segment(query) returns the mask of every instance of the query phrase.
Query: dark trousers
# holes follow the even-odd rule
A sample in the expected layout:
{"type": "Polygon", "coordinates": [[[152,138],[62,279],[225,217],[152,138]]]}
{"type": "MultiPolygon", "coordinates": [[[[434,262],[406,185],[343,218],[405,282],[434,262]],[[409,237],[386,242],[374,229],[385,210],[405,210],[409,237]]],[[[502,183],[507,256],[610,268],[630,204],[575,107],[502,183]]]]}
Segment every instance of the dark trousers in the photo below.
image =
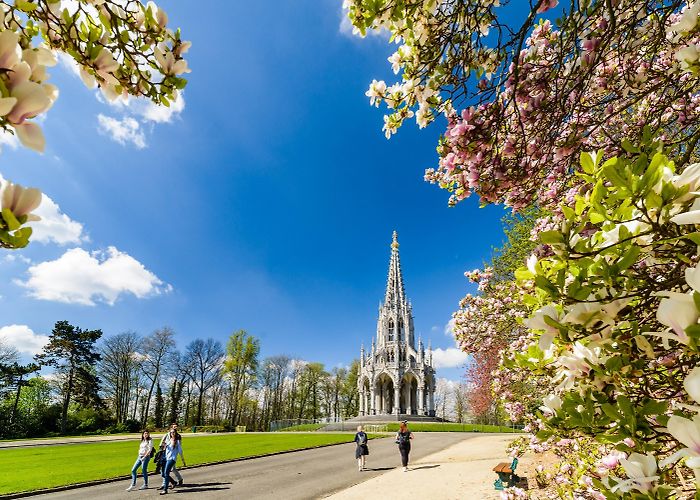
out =
{"type": "Polygon", "coordinates": [[[399,449],[401,456],[402,465],[403,467],[407,467],[409,458],[410,448],[411,447],[399,447],[399,449]]]}

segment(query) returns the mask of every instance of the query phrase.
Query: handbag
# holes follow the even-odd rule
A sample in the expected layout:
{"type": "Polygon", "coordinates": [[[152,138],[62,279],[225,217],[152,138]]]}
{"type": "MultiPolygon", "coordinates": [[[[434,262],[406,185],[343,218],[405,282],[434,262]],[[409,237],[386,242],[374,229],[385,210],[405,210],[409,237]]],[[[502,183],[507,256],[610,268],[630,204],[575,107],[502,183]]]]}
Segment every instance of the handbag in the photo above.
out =
{"type": "Polygon", "coordinates": [[[154,458],[154,456],[156,452],[155,447],[152,447],[150,454],[150,457],[153,458],[154,458]]]}

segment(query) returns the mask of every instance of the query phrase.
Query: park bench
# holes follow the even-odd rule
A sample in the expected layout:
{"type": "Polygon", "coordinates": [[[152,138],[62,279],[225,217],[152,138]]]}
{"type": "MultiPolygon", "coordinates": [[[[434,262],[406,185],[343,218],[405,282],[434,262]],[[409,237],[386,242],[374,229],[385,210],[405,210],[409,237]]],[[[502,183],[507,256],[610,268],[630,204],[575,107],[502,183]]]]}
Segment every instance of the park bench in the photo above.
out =
{"type": "Polygon", "coordinates": [[[494,483],[495,490],[502,490],[506,487],[511,487],[518,483],[519,478],[515,473],[518,463],[518,459],[514,457],[511,463],[500,463],[492,469],[497,473],[498,478],[494,483]]]}

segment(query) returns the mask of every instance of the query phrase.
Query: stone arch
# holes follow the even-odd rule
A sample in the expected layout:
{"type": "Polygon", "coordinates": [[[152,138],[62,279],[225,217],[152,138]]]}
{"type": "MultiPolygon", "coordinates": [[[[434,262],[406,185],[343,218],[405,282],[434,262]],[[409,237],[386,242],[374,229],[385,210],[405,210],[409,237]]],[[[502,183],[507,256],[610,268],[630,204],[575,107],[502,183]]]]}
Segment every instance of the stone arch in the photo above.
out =
{"type": "Polygon", "coordinates": [[[371,383],[370,379],[368,375],[363,375],[358,379],[359,399],[360,397],[359,409],[361,415],[369,415],[371,408],[371,383]]]}
{"type": "Polygon", "coordinates": [[[385,371],[381,371],[375,378],[373,384],[375,395],[375,408],[377,414],[391,414],[394,410],[394,389],[397,384],[393,377],[385,371]]]}
{"type": "Polygon", "coordinates": [[[418,376],[411,370],[408,370],[403,376],[401,381],[400,398],[400,403],[401,413],[404,413],[414,415],[418,414],[419,405],[418,402],[419,387],[420,381],[418,376]]]}

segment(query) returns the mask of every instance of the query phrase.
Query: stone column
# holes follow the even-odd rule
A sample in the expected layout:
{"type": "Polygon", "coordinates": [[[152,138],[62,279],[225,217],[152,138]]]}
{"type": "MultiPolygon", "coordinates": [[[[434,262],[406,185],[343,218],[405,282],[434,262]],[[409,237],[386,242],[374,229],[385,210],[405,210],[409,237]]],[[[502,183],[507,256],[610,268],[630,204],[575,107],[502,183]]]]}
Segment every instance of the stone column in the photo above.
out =
{"type": "Polygon", "coordinates": [[[359,409],[359,415],[364,417],[365,413],[365,397],[366,397],[364,389],[360,392],[359,409]]]}
{"type": "Polygon", "coordinates": [[[393,413],[397,415],[399,414],[400,410],[400,389],[397,385],[394,388],[394,409],[393,413]]]}
{"type": "Polygon", "coordinates": [[[419,415],[423,415],[424,413],[424,394],[423,385],[419,386],[417,391],[418,393],[418,399],[417,410],[419,415]]]}
{"type": "Polygon", "coordinates": [[[372,386],[370,393],[370,414],[376,414],[376,395],[374,386],[372,386]]]}
{"type": "Polygon", "coordinates": [[[429,388],[428,398],[428,402],[429,414],[432,416],[436,415],[435,414],[434,401],[434,386],[431,385],[429,388]]]}

